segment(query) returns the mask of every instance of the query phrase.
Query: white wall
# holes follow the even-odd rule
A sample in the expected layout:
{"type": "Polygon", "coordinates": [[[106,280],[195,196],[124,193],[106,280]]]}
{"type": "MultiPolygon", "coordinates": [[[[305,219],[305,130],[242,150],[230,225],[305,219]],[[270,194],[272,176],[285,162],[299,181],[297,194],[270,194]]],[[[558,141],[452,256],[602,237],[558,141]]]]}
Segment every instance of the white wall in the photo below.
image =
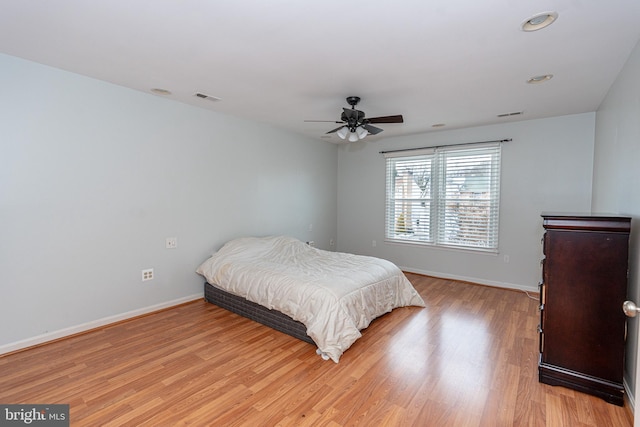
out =
{"type": "Polygon", "coordinates": [[[541,212],[589,212],[591,207],[591,197],[595,112],[554,118],[519,122],[387,139],[374,143],[362,142],[341,146],[338,155],[338,250],[371,255],[389,259],[406,270],[443,277],[461,279],[485,284],[532,290],[536,290],[541,277],[540,270],[542,225],[541,212]],[[384,212],[385,162],[379,151],[501,139],[513,138],[503,145],[502,159],[499,255],[388,243],[384,243],[384,212]],[[509,262],[505,263],[505,255],[509,256],[509,262]],[[377,247],[371,246],[374,239],[377,247]]]}
{"type": "Polygon", "coordinates": [[[337,237],[336,221],[337,149],[333,144],[312,140],[264,126],[135,91],[0,54],[0,224],[0,353],[110,320],[201,295],[203,279],[194,272],[199,263],[230,238],[245,235],[287,234],[305,240],[313,239],[320,248],[329,249],[329,239],[337,237]],[[141,282],[141,269],[155,268],[155,281],[141,282]],[[178,249],[165,250],[165,237],[178,237],[178,249]]]}
{"type": "MultiPolygon", "coordinates": [[[[630,246],[628,298],[640,304],[640,80],[640,43],[634,50],[597,112],[596,125],[593,200],[593,210],[598,211],[611,212],[632,217],[630,246]]],[[[637,394],[636,364],[637,360],[639,318],[628,320],[627,351],[625,366],[625,380],[633,393],[637,394]]]]}

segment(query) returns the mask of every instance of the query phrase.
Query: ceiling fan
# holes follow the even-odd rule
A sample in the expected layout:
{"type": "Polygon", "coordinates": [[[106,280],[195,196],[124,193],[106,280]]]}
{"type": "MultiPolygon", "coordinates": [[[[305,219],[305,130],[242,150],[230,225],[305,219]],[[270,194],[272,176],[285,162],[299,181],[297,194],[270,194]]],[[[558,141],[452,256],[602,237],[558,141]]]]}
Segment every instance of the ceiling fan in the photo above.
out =
{"type": "MultiPolygon", "coordinates": [[[[360,97],[354,96],[350,96],[345,99],[350,106],[351,104],[351,109],[347,108],[343,108],[340,121],[334,121],[342,125],[325,133],[327,134],[336,133],[342,139],[348,139],[351,143],[364,138],[367,134],[376,135],[384,130],[370,124],[391,123],[403,123],[403,116],[399,115],[385,116],[369,118],[365,118],[365,113],[354,108],[360,102],[360,97]]],[[[334,122],[332,121],[305,120],[308,122],[334,122]]]]}

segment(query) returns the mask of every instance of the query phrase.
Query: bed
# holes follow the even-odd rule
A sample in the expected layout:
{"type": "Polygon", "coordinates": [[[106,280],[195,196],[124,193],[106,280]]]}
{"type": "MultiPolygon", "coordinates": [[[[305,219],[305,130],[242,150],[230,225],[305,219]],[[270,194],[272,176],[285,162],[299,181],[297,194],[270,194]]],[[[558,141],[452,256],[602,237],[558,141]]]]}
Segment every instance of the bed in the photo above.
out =
{"type": "Polygon", "coordinates": [[[205,299],[210,302],[303,340],[316,345],[318,354],[337,363],[342,355],[361,335],[360,331],[368,327],[372,320],[398,307],[411,306],[425,307],[424,302],[400,269],[391,262],[378,258],[320,250],[288,236],[244,237],[230,241],[197,268],[197,273],[205,277],[205,299]]]}

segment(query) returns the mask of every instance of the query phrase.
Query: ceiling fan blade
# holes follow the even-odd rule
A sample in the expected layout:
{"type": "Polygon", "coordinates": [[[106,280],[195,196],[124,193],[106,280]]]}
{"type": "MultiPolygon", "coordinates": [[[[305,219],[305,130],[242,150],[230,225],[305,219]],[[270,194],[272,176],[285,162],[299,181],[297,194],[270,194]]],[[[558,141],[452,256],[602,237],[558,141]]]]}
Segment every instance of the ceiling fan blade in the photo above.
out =
{"type": "MultiPolygon", "coordinates": [[[[346,126],[342,125],[342,126],[336,128],[325,133],[328,134],[333,133],[339,130],[344,127],[346,126]]],[[[342,122],[337,122],[340,123],[342,122]]]]}
{"type": "Polygon", "coordinates": [[[367,130],[369,134],[374,135],[375,135],[383,131],[384,130],[370,125],[368,124],[363,124],[362,127],[366,130],[367,130]]]}
{"type": "Polygon", "coordinates": [[[379,117],[369,118],[367,120],[368,123],[403,123],[403,116],[401,115],[394,115],[392,116],[383,116],[379,117]]]}

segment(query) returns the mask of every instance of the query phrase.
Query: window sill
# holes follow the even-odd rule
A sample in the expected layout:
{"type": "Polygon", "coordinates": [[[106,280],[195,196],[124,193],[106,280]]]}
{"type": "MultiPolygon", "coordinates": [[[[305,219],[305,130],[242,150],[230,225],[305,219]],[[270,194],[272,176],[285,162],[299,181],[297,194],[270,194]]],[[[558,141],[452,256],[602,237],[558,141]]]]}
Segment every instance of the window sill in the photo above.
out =
{"type": "Polygon", "coordinates": [[[450,251],[458,252],[482,254],[496,256],[500,253],[498,249],[490,249],[470,247],[466,247],[451,245],[444,245],[419,241],[393,239],[385,238],[384,243],[403,246],[409,246],[421,248],[426,248],[450,251]]]}

